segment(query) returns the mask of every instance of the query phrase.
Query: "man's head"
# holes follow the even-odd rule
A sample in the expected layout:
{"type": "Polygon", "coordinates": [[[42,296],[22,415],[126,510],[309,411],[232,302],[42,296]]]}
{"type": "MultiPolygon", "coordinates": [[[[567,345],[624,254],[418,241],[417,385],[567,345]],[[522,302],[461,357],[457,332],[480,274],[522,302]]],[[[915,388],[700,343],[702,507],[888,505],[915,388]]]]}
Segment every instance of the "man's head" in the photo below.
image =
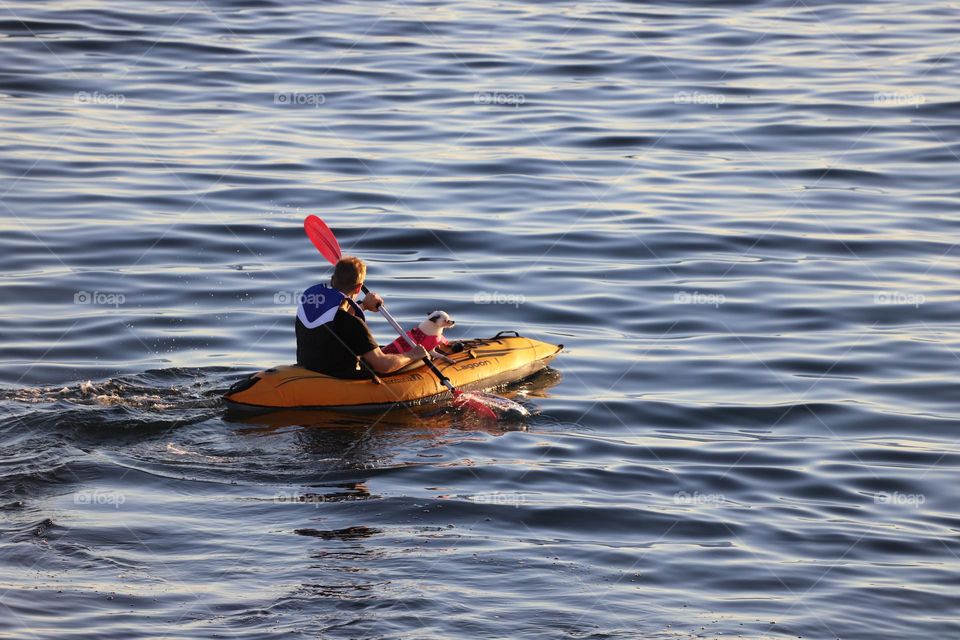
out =
{"type": "Polygon", "coordinates": [[[361,259],[351,256],[343,256],[338,262],[335,267],[331,282],[332,287],[340,291],[348,296],[354,296],[358,294],[365,279],[366,273],[366,265],[361,259]]]}

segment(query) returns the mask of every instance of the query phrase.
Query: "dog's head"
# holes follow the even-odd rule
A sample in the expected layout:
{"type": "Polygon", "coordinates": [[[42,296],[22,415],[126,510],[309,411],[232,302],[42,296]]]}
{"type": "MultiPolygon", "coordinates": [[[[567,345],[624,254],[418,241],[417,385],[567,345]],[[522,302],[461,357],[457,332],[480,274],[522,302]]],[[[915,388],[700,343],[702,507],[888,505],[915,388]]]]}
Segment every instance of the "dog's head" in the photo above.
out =
{"type": "Polygon", "coordinates": [[[444,311],[438,310],[430,313],[425,321],[420,324],[420,329],[427,335],[441,335],[444,329],[455,326],[455,321],[444,311]]]}

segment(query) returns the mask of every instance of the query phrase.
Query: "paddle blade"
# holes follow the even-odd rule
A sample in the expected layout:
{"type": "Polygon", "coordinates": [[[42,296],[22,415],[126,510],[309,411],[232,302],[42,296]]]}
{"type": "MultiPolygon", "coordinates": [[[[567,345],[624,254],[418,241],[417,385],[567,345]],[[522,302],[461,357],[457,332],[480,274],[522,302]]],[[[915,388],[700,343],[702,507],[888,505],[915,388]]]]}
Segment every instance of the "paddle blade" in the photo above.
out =
{"type": "Polygon", "coordinates": [[[315,215],[308,215],[304,221],[304,229],[307,235],[313,244],[318,250],[331,264],[335,264],[339,261],[342,254],[339,244],[333,233],[329,228],[320,218],[315,215]]]}
{"type": "Polygon", "coordinates": [[[487,393],[455,391],[453,406],[471,410],[483,417],[493,420],[497,420],[502,416],[508,419],[516,419],[529,416],[529,411],[520,404],[506,398],[487,393]]]}

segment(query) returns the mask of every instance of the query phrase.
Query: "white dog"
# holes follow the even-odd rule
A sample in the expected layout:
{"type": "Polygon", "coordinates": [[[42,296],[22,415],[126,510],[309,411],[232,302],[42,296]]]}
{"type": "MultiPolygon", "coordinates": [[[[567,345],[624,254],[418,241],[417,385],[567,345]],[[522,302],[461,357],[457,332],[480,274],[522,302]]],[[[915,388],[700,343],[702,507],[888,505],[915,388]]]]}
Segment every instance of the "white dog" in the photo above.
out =
{"type": "MultiPolygon", "coordinates": [[[[430,354],[432,358],[439,358],[449,363],[454,361],[435,351],[436,347],[449,342],[443,335],[443,331],[447,328],[455,326],[455,321],[444,311],[438,310],[430,313],[427,318],[417,326],[406,333],[407,339],[415,344],[423,346],[430,354]]],[[[385,353],[403,353],[409,351],[411,347],[399,337],[381,350],[385,353]]]]}

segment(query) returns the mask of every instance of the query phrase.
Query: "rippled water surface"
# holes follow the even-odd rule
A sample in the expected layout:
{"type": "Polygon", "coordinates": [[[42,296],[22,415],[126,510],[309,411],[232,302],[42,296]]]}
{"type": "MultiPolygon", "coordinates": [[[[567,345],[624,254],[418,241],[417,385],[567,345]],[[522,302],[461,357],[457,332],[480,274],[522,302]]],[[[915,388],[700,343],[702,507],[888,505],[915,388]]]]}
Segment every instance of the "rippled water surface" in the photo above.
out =
{"type": "MultiPolygon", "coordinates": [[[[956,2],[509,2],[3,1],[0,10],[0,636],[14,638],[544,638],[947,638],[960,636],[960,505],[957,498],[960,338],[957,274],[960,32],[956,2]],[[307,213],[324,216],[347,251],[368,259],[369,281],[406,325],[440,307],[459,321],[448,337],[489,336],[504,328],[567,347],[549,370],[504,391],[533,411],[527,419],[491,424],[457,412],[358,415],[290,412],[242,421],[225,414],[220,394],[247,373],[294,359],[292,296],[330,272],[300,229],[307,213]]],[[[379,317],[372,326],[383,344],[393,336],[379,317]]]]}

